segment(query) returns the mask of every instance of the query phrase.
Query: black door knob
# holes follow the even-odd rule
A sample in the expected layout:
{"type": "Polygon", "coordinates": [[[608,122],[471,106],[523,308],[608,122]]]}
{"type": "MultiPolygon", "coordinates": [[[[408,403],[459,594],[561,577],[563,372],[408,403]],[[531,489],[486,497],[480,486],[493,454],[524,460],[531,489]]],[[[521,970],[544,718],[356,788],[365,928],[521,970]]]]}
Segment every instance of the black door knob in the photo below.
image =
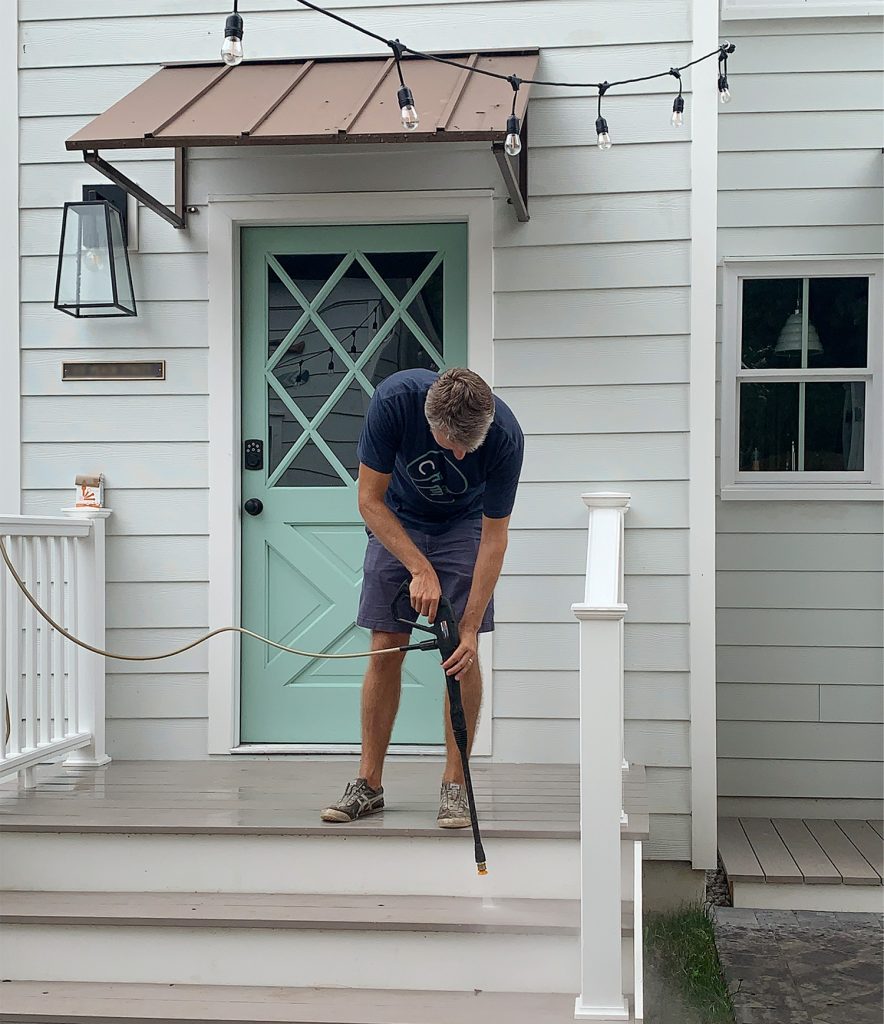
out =
{"type": "Polygon", "coordinates": [[[263,510],[263,503],[260,499],[254,498],[249,498],[244,504],[244,509],[249,515],[256,516],[260,514],[263,510]]]}

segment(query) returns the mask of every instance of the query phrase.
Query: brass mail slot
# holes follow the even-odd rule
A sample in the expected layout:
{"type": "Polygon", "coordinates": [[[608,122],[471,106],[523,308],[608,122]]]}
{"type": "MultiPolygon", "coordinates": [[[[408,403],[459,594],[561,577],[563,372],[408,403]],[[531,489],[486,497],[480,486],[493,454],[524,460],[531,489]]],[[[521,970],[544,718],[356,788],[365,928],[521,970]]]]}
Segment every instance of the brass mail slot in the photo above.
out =
{"type": "Polygon", "coordinates": [[[137,361],[63,362],[63,381],[102,380],[165,380],[165,360],[157,361],[137,361]]]}

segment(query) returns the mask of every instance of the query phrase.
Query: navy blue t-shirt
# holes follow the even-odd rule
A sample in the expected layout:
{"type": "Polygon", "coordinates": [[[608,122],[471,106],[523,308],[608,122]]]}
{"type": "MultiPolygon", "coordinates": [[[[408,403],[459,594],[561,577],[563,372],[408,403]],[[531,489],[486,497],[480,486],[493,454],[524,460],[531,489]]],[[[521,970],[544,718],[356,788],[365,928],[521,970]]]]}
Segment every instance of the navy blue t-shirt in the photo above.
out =
{"type": "Polygon", "coordinates": [[[439,374],[425,369],[402,370],[385,379],[376,389],[368,407],[357,449],[359,462],[380,473],[393,474],[384,500],[404,525],[432,534],[441,534],[457,522],[482,517],[503,518],[512,513],[523,458],[523,434],[513,412],[495,395],[496,414],[484,443],[460,460],[434,440],[424,412],[426,393],[439,374]]]}

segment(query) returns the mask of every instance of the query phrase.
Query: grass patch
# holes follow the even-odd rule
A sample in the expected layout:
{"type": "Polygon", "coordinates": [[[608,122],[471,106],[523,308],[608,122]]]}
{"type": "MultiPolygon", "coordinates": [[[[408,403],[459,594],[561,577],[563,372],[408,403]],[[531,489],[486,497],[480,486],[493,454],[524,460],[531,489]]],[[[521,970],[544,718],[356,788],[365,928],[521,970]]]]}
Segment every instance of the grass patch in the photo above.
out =
{"type": "Polygon", "coordinates": [[[687,1004],[698,1011],[704,1024],[734,1024],[732,1003],[722,972],[714,940],[713,925],[701,904],[688,904],[677,910],[664,913],[647,913],[645,919],[645,942],[646,956],[659,972],[679,990],[687,1004]]]}

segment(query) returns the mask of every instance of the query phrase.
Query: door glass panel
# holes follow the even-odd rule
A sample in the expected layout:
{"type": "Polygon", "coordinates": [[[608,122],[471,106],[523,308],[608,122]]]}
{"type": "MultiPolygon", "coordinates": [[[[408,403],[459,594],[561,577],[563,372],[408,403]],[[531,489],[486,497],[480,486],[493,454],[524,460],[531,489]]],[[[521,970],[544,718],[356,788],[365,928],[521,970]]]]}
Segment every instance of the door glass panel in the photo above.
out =
{"type": "Polygon", "coordinates": [[[440,263],[408,308],[409,313],[439,353],[443,355],[444,319],[443,284],[444,275],[443,265],[440,263]]]}
{"type": "Polygon", "coordinates": [[[865,382],[808,382],[806,386],[805,441],[805,469],[809,471],[838,472],[864,470],[865,382]]]}
{"type": "Polygon", "coordinates": [[[272,357],[281,343],[303,313],[303,309],[272,268],[268,266],[267,270],[268,300],[268,357],[272,357]]]}
{"type": "Polygon", "coordinates": [[[746,383],[740,385],[740,428],[739,467],[741,471],[758,472],[775,472],[798,470],[799,383],[746,383]]]}
{"type": "MultiPolygon", "coordinates": [[[[358,475],[357,443],[373,388],[395,371],[412,368],[440,369],[426,344],[443,353],[443,275],[441,263],[410,302],[408,311],[418,331],[412,331],[401,319],[402,309],[386,297],[372,274],[378,275],[400,303],[437,254],[433,252],[367,254],[371,272],[347,255],[283,255],[275,258],[307,300],[314,301],[332,274],[341,269],[342,260],[348,260],[346,270],[283,353],[278,352],[279,341],[289,333],[303,311],[283,281],[275,273],[272,279],[277,315],[284,309],[289,315],[277,325],[277,361],[267,373],[279,383],[310,424],[310,437],[275,484],[281,487],[343,486],[358,475]],[[365,362],[362,372],[368,385],[354,375],[355,364],[385,325],[389,333],[365,362]],[[316,418],[348,374],[347,384],[320,420],[316,418]],[[319,436],[342,466],[339,470],[314,441],[319,436]],[[330,333],[341,348],[329,345],[330,333]]],[[[272,387],[268,391],[269,470],[272,474],[304,431],[272,387]]]]}
{"type": "Polygon", "coordinates": [[[438,372],[440,368],[426,349],[410,330],[400,321],[368,361],[364,371],[375,388],[388,376],[403,369],[424,368],[438,372]]]}
{"type": "Polygon", "coordinates": [[[278,487],[343,487],[347,484],[316,444],[310,438],[275,485],[278,487]]]}
{"type": "Polygon", "coordinates": [[[268,384],[268,448],[267,457],[268,471],[271,475],[276,469],[290,448],[304,431],[301,426],[283,401],[272,387],[268,384]]]}
{"type": "Polygon", "coordinates": [[[394,252],[392,253],[367,253],[366,258],[396,297],[401,302],[418,277],[422,274],[436,254],[432,252],[394,252]]]}

